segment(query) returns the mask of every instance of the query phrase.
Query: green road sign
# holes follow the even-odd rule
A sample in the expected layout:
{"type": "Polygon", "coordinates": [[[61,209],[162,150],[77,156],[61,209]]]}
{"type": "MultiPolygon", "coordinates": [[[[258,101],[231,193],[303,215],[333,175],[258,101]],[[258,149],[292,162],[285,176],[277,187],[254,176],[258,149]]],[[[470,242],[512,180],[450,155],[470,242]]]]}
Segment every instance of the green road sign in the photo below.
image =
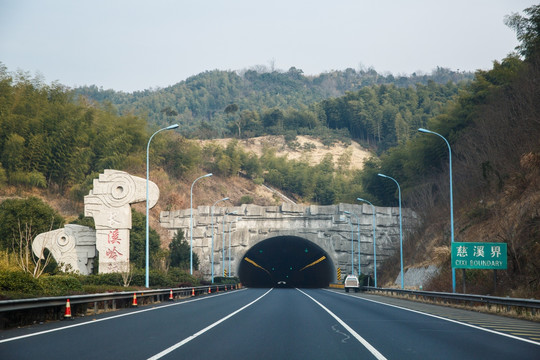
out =
{"type": "Polygon", "coordinates": [[[476,242],[472,243],[462,242],[454,242],[452,245],[451,254],[452,268],[475,269],[507,269],[507,243],[492,243],[476,242]]]}

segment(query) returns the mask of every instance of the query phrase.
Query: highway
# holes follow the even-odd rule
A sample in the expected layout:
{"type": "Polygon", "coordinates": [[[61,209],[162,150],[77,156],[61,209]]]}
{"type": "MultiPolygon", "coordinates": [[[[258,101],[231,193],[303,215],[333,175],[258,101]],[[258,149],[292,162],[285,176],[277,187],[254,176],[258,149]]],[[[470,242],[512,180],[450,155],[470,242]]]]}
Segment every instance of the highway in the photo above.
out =
{"type": "Polygon", "coordinates": [[[341,290],[277,288],[273,289],[250,288],[240,290],[196,297],[182,301],[124,310],[66,321],[49,323],[0,332],[0,359],[266,359],[527,359],[540,359],[540,324],[430,305],[411,303],[407,301],[366,294],[346,294],[341,290]]]}

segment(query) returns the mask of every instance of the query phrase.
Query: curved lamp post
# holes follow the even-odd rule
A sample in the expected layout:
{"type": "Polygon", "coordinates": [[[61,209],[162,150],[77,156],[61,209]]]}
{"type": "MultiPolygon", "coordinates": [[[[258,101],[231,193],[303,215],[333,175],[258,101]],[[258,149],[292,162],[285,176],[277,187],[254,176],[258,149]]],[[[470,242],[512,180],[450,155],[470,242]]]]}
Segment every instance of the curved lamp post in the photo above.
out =
{"type": "Polygon", "coordinates": [[[193,191],[193,187],[194,185],[199,179],[207,177],[212,176],[212,173],[211,173],[201,176],[194,180],[191,186],[190,195],[190,273],[192,276],[193,272],[193,253],[192,249],[193,237],[193,215],[192,202],[193,194],[192,196],[193,191]]]}
{"type": "Polygon", "coordinates": [[[386,178],[393,180],[396,184],[398,188],[399,200],[399,207],[400,229],[400,255],[401,277],[401,289],[404,289],[404,283],[403,262],[403,251],[402,224],[402,220],[401,199],[401,195],[400,186],[398,182],[393,178],[389,176],[379,173],[378,176],[386,178]]]}
{"type": "Polygon", "coordinates": [[[224,233],[225,227],[225,220],[228,215],[236,214],[238,212],[236,211],[232,211],[234,212],[225,213],[223,217],[222,226],[222,275],[224,278],[225,272],[225,231],[224,233]]]}
{"type": "Polygon", "coordinates": [[[146,158],[146,239],[145,237],[146,242],[145,244],[146,248],[145,273],[145,287],[149,289],[149,151],[150,143],[153,137],[158,133],[162,131],[175,129],[179,127],[179,124],[174,124],[164,128],[163,128],[153,133],[149,140],[147,145],[146,158]]]}
{"type": "Polygon", "coordinates": [[[229,198],[227,197],[217,201],[212,205],[211,210],[211,229],[212,227],[211,240],[211,280],[213,284],[214,282],[214,219],[213,221],[214,215],[214,207],[218,202],[229,200],[229,198]]]}
{"type": "MultiPolygon", "coordinates": [[[[347,218],[351,228],[351,275],[354,275],[354,244],[353,227],[350,215],[347,218]]],[[[349,212],[345,212],[345,213],[350,214],[349,212]]]]}
{"type": "Polygon", "coordinates": [[[373,221],[373,243],[374,263],[374,279],[375,287],[377,287],[377,272],[376,251],[376,215],[375,208],[373,204],[367,200],[361,198],[357,198],[357,201],[360,201],[368,203],[372,207],[373,221]]]}
{"type": "Polygon", "coordinates": [[[361,275],[360,251],[361,249],[360,243],[361,245],[360,238],[360,218],[355,214],[348,211],[344,211],[344,213],[355,216],[357,220],[357,228],[358,246],[358,275],[361,275]]]}
{"type": "MultiPolygon", "coordinates": [[[[451,232],[451,243],[455,242],[454,241],[454,229],[453,206],[453,200],[452,177],[452,163],[451,148],[449,143],[445,137],[440,134],[423,128],[419,128],[418,131],[422,133],[425,133],[437,135],[445,141],[448,148],[449,156],[449,173],[450,195],[450,210],[451,232]]],[[[452,267],[452,285],[453,293],[457,292],[456,291],[455,274],[455,269],[456,268],[452,267]]]]}

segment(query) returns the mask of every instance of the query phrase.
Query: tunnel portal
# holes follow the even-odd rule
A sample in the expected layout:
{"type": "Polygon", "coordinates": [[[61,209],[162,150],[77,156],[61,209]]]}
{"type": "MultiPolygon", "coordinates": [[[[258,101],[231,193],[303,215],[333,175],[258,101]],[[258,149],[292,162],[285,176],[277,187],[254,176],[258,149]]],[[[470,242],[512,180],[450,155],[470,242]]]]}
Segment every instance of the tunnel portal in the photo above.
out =
{"type": "Polygon", "coordinates": [[[240,280],[246,287],[285,287],[316,288],[327,287],[334,277],[334,266],[328,254],[317,245],[303,238],[295,236],[278,236],[259,242],[245,254],[240,263],[238,272],[240,280]]]}

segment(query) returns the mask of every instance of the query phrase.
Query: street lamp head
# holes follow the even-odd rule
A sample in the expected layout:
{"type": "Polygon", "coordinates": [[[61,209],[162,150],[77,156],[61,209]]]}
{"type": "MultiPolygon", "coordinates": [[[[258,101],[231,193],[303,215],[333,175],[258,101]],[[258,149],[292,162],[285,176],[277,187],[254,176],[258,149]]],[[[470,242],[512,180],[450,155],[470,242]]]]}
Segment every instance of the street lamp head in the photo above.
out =
{"type": "Polygon", "coordinates": [[[419,128],[418,131],[424,133],[432,133],[431,131],[424,128],[419,128]]]}
{"type": "Polygon", "coordinates": [[[166,130],[171,130],[179,127],[179,124],[175,124],[171,125],[167,127],[166,126],[166,130]]]}
{"type": "Polygon", "coordinates": [[[348,211],[344,211],[345,214],[350,214],[350,212],[348,211]]]}
{"type": "Polygon", "coordinates": [[[201,177],[205,178],[203,177],[209,177],[213,175],[212,173],[209,173],[207,174],[201,177]]]}
{"type": "Polygon", "coordinates": [[[377,175],[381,177],[383,177],[387,178],[389,177],[383,174],[379,173],[377,175]]]}
{"type": "Polygon", "coordinates": [[[365,203],[366,200],[362,198],[357,198],[357,201],[364,201],[365,203]]]}

